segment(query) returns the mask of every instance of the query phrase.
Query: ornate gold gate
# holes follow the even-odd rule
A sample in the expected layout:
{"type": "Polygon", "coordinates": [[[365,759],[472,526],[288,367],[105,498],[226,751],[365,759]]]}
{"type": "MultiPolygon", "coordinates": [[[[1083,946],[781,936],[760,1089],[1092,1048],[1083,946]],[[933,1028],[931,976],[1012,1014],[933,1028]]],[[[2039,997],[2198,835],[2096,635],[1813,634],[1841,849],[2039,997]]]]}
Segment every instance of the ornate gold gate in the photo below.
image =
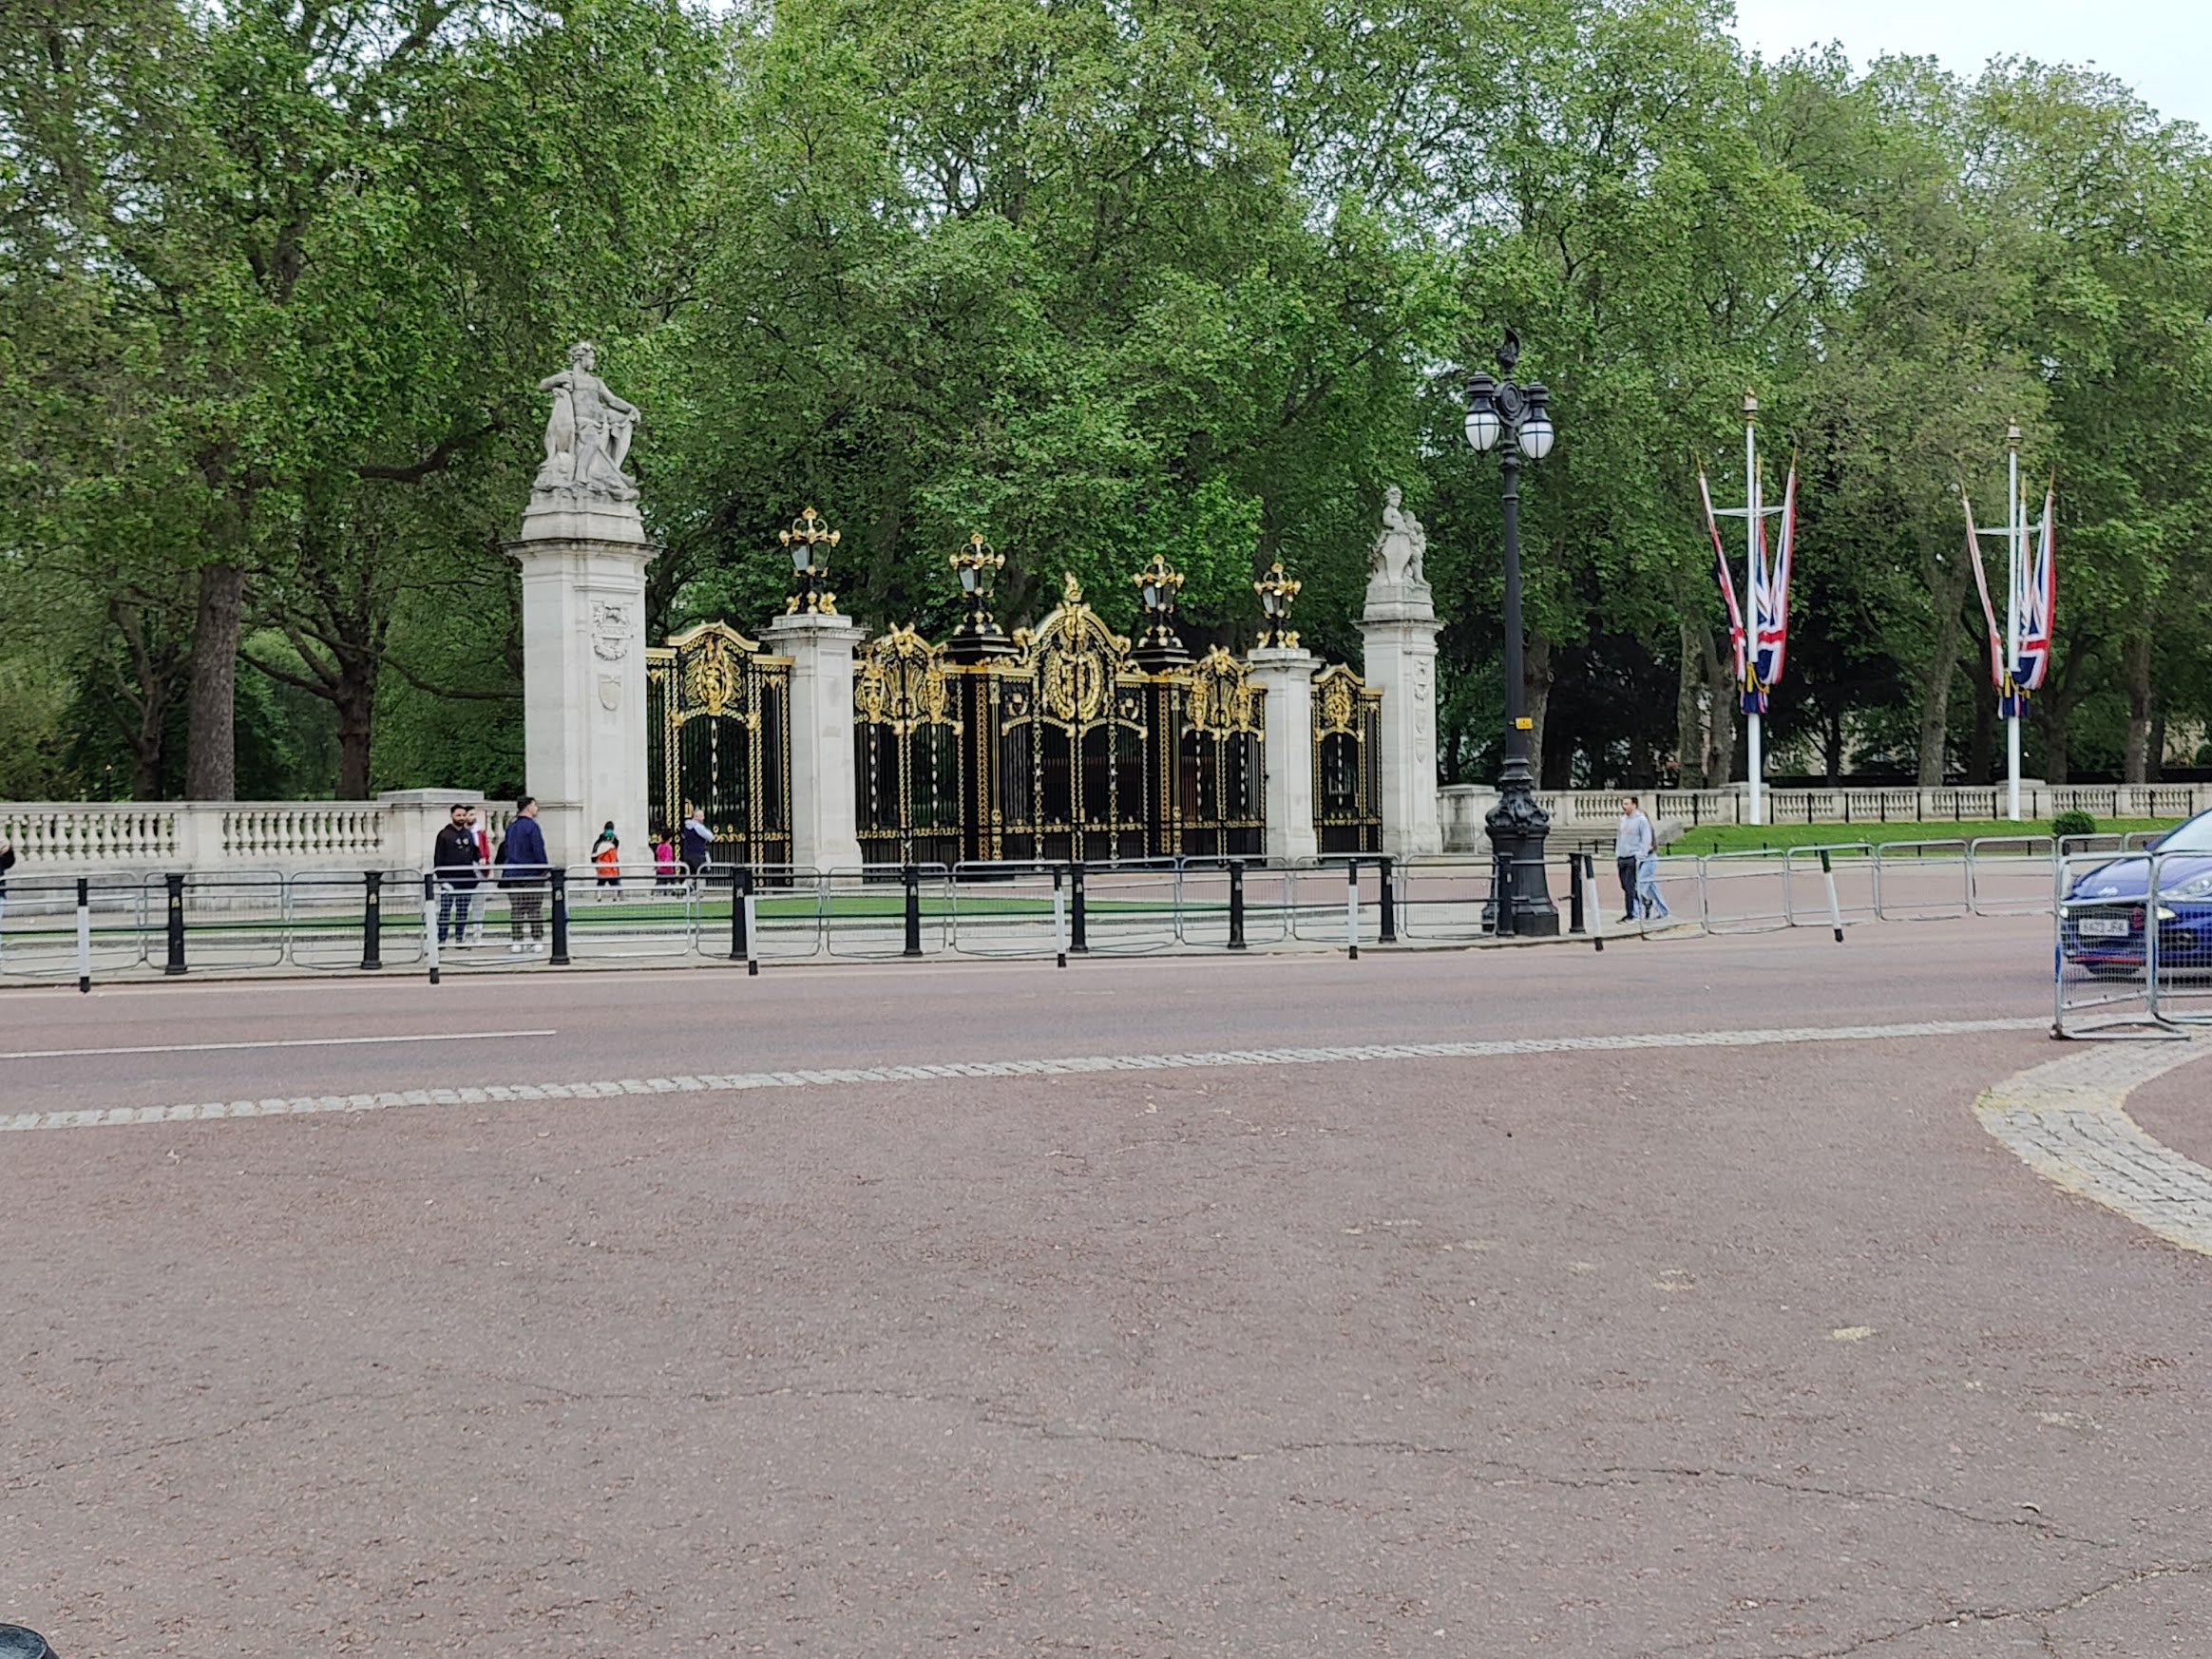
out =
{"type": "Polygon", "coordinates": [[[1378,853],[1382,850],[1381,691],[1367,689],[1350,667],[1336,663],[1315,677],[1312,731],[1315,829],[1322,854],[1378,853]]]}
{"type": "Polygon", "coordinates": [[[791,862],[790,659],[765,654],[757,643],[716,621],[673,636],[664,647],[647,650],[649,791],[654,827],[676,832],[687,804],[697,804],[716,836],[714,855],[715,862],[781,866],[791,862]]]}
{"type": "Polygon", "coordinates": [[[862,647],[854,678],[859,836],[869,863],[1059,862],[1107,863],[1173,856],[1260,856],[1264,836],[1264,727],[1260,695],[1241,662],[1216,647],[1204,659],[1148,672],[1089,606],[1071,576],[1059,605],[1033,630],[999,638],[999,654],[961,662],[906,628],[895,629],[862,647]]]}

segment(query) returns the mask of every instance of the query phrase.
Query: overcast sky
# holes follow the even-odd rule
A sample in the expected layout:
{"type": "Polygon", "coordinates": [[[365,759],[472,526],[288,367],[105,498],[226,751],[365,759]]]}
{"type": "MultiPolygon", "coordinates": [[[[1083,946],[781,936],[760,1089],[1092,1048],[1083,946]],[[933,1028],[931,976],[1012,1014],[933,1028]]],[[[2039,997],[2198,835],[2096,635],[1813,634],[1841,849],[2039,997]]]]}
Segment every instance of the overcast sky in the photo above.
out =
{"type": "Polygon", "coordinates": [[[2090,63],[2124,81],[2162,114],[2212,128],[2212,0],[1737,0],[1740,39],[1769,59],[1797,48],[1839,40],[1856,67],[1887,51],[1936,56],[1948,69],[1971,76],[1994,55],[2019,54],[2048,62],[2090,63]]]}

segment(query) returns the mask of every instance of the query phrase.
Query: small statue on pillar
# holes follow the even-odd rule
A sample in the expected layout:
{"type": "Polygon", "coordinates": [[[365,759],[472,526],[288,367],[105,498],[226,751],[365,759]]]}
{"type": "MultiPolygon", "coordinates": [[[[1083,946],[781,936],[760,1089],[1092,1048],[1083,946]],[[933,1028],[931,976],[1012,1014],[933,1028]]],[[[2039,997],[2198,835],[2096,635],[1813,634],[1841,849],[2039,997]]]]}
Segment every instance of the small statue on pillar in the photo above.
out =
{"type": "Polygon", "coordinates": [[[1426,545],[1425,530],[1417,517],[1403,506],[1401,488],[1394,485],[1387,488],[1382,516],[1383,527],[1371,549],[1369,562],[1373,578],[1388,584],[1426,587],[1421,566],[1426,545]]]}
{"type": "Polygon", "coordinates": [[[568,350],[569,369],[540,381],[539,390],[556,393],[543,439],[544,460],[533,483],[533,493],[573,501],[595,498],[621,503],[636,502],[639,492],[621,471],[639,410],[615,393],[596,374],[596,353],[591,341],[579,341],[568,350]]]}

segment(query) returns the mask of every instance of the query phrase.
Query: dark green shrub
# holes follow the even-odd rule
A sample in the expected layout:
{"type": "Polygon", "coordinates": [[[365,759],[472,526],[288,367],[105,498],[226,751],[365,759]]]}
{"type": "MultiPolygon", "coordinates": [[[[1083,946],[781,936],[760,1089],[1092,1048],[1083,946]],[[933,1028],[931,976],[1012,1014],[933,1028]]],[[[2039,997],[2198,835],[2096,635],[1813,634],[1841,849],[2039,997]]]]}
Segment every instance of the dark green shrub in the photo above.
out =
{"type": "Polygon", "coordinates": [[[2091,835],[2097,832],[2097,823],[2089,812],[2076,809],[2058,814],[2052,822],[2051,834],[2058,838],[2091,835]]]}

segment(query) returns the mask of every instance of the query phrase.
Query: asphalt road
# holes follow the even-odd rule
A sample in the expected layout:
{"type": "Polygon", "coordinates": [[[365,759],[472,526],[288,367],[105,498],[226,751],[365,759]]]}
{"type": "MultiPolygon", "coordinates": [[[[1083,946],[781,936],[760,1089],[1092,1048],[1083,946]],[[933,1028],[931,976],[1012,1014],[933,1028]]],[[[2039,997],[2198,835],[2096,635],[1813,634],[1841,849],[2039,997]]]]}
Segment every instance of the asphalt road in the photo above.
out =
{"type": "MultiPolygon", "coordinates": [[[[102,1655],[1215,1654],[1944,1655],[2200,1653],[2212,1618],[2204,1301],[2211,1266],[2044,1183],[1975,1124],[1976,1093],[2054,1052],[2033,1029],[1914,1034],[1919,1022],[2033,1020],[2047,1011],[2046,924],[1980,921],[1578,950],[808,969],[392,982],[265,982],[0,993],[0,1115],[850,1067],[1874,1025],[1863,1039],[858,1081],[604,1098],[506,1099],[1,1134],[0,1614],[44,1629],[65,1659],[102,1655]]],[[[2201,1156],[2212,1058],[2145,1086],[2143,1121],[2201,1156]]]]}

